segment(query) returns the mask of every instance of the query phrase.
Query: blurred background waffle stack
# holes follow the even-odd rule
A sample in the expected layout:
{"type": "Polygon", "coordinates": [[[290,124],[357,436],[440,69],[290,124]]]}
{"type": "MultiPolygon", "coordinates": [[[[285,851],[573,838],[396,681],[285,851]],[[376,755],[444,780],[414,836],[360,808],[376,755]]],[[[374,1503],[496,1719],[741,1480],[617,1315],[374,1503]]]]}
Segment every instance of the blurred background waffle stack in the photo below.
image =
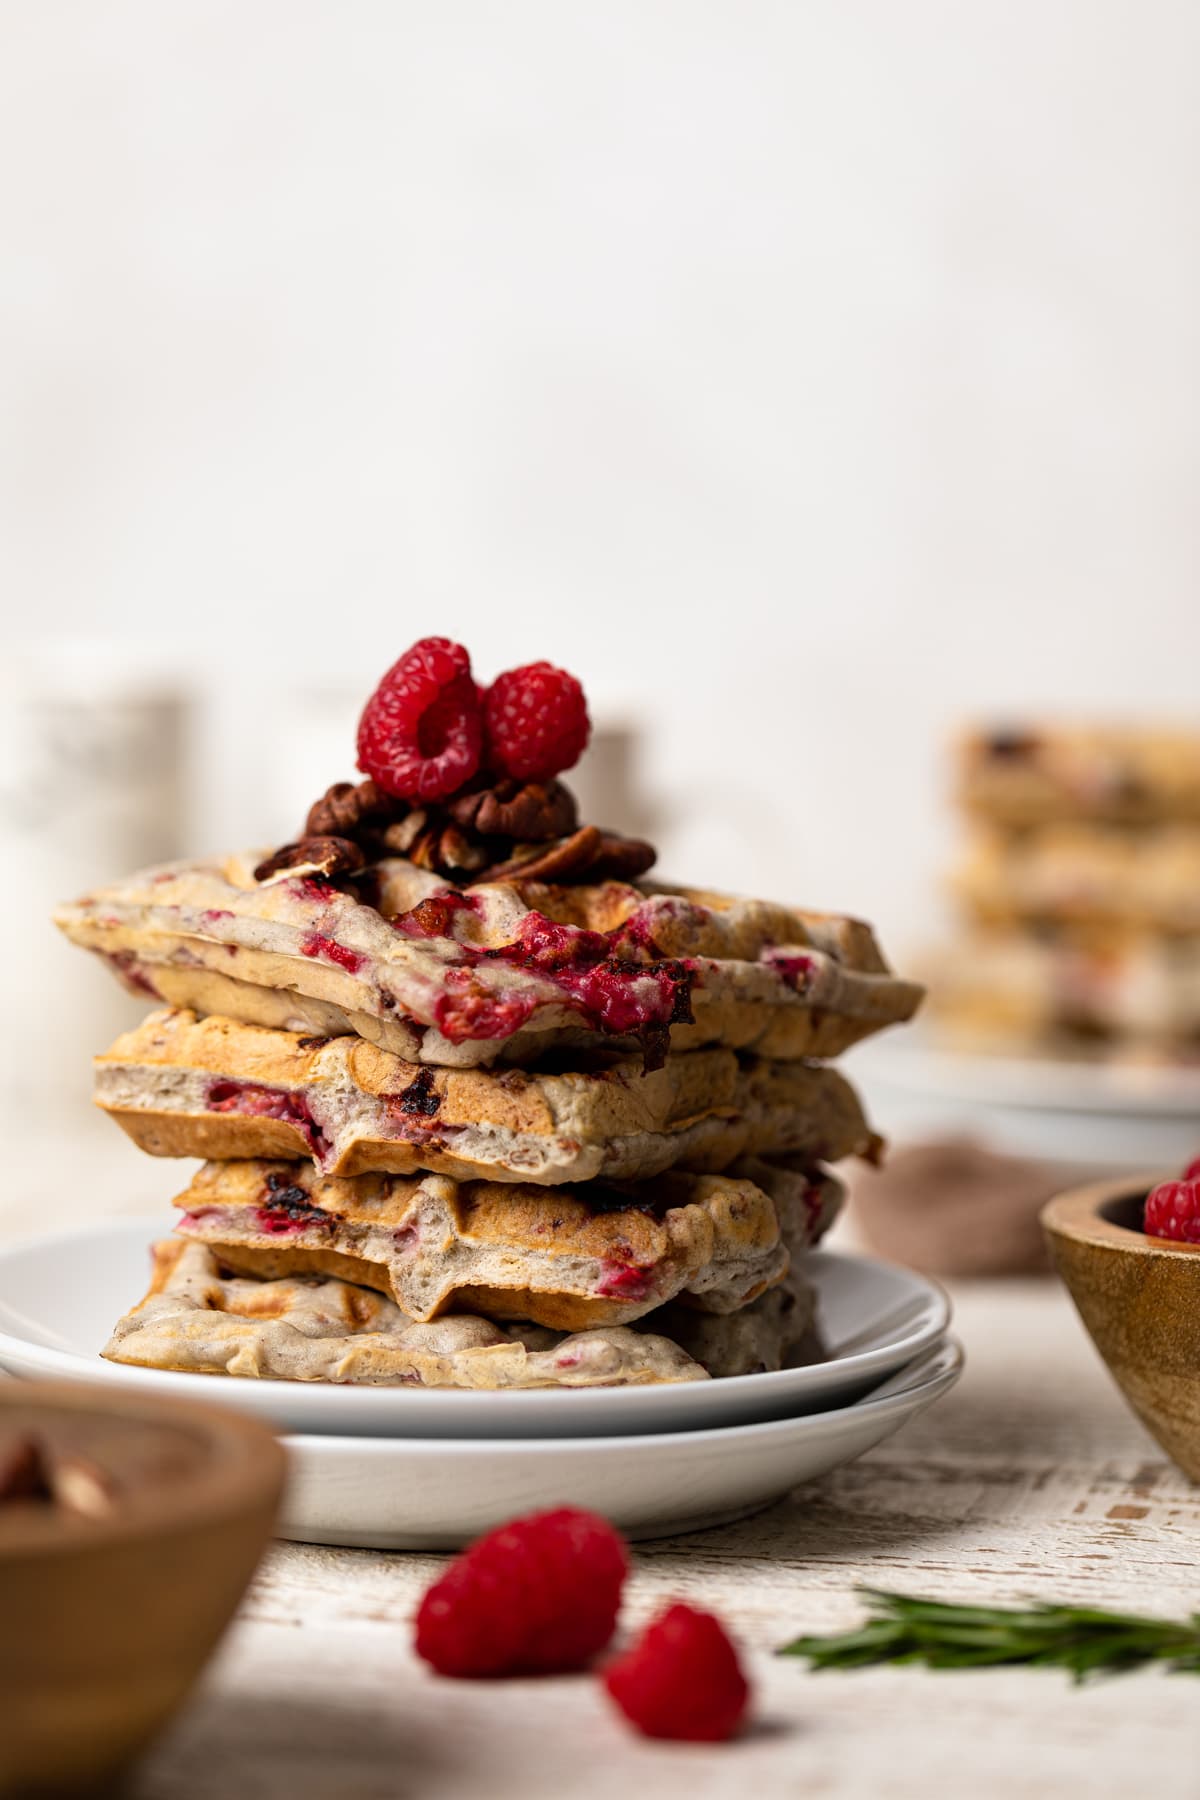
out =
{"type": "Polygon", "coordinates": [[[955,799],[965,830],[948,885],[956,917],[939,942],[925,944],[928,1016],[905,1043],[867,1053],[882,1123],[901,1146],[882,1172],[854,1180],[855,1215],[871,1248],[937,1274],[1015,1273],[1045,1266],[1038,1207],[1061,1187],[1120,1169],[1149,1170],[1193,1155],[1200,1105],[1200,732],[1127,726],[1087,727],[1043,722],[969,730],[955,750],[955,799]]]}
{"type": "Polygon", "coordinates": [[[970,734],[960,751],[959,795],[970,833],[953,878],[954,895],[968,930],[944,960],[933,995],[939,1020],[961,1041],[990,1051],[1005,1045],[1035,1053],[1200,1065],[1200,733],[1035,726],[970,734]]]}

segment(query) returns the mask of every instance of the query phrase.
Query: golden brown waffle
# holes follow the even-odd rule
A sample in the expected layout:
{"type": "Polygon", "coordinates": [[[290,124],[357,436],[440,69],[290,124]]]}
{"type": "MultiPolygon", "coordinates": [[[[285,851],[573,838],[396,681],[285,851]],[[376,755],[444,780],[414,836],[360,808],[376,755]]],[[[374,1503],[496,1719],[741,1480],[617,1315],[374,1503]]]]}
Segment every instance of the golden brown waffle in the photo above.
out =
{"type": "Polygon", "coordinates": [[[786,1278],[742,1310],[730,1315],[702,1314],[676,1301],[636,1323],[635,1330],[653,1331],[678,1346],[713,1377],[720,1378],[773,1371],[820,1358],[822,1353],[816,1330],[816,1297],[800,1266],[793,1266],[786,1278]]]}
{"type": "Polygon", "coordinates": [[[431,1323],[416,1323],[381,1294],[334,1279],[285,1278],[262,1281],[228,1276],[205,1245],[178,1237],[155,1244],[152,1283],[144,1299],[118,1322],[102,1354],[111,1361],[161,1369],[339,1384],[406,1385],[494,1390],[505,1389],[641,1385],[706,1379],[706,1370],[668,1339],[618,1326],[561,1337],[547,1333],[527,1346],[519,1334],[472,1315],[447,1316],[431,1323]]]}
{"type": "Polygon", "coordinates": [[[1138,824],[1171,820],[1200,821],[1200,732],[1183,730],[1154,731],[1127,727],[1068,727],[1033,723],[1012,728],[973,731],[962,740],[959,756],[959,793],[966,810],[999,824],[1019,827],[1086,819],[1138,824]]]}
{"type": "Polygon", "coordinates": [[[821,1176],[752,1163],[756,1176],[668,1174],[623,1190],[595,1184],[563,1188],[391,1176],[323,1177],[309,1163],[249,1161],[206,1164],[175,1203],[184,1213],[179,1232],[204,1242],[238,1273],[265,1276],[327,1274],[384,1292],[411,1318],[426,1320],[464,1308],[494,1319],[521,1319],[568,1331],[628,1322],[683,1294],[698,1309],[727,1314],[749,1303],[784,1275],[792,1252],[815,1241],[835,1211],[840,1191],[821,1176]]]}
{"type": "Polygon", "coordinates": [[[922,990],[891,975],[868,926],[849,919],[690,890],[645,889],[617,882],[563,888],[513,880],[454,890],[402,858],[387,859],[356,878],[372,902],[295,871],[260,885],[252,856],[152,869],[59,909],[55,919],[71,940],[102,955],[130,988],[194,1010],[313,1035],[356,1034],[410,1061],[460,1067],[504,1061],[528,1062],[552,1050],[608,1041],[660,1061],[664,1052],[721,1044],[779,1058],[826,1057],[916,1010],[922,990]]]}
{"type": "Polygon", "coordinates": [[[977,831],[956,874],[955,889],[969,915],[988,925],[1054,924],[1098,944],[1116,933],[1160,932],[1166,935],[1200,935],[1200,825],[1164,825],[1135,830],[1092,824],[1059,824],[1016,835],[994,831],[977,831]]]}
{"type": "Polygon", "coordinates": [[[823,1162],[876,1153],[879,1141],[868,1128],[853,1088],[834,1070],[801,1063],[768,1063],[718,1048],[670,1055],[662,1068],[646,1073],[637,1057],[594,1058],[591,1065],[561,1073],[442,1069],[413,1064],[358,1038],[319,1039],[180,1011],[154,1013],[96,1060],[96,1099],[142,1148],[152,1154],[216,1159],[311,1156],[325,1172],[337,1174],[438,1172],[464,1181],[477,1178],[545,1183],[650,1177],[673,1165],[716,1173],[747,1153],[783,1151],[823,1162]]]}
{"type": "Polygon", "coordinates": [[[1200,939],[1127,933],[1098,944],[1074,941],[1069,935],[1042,938],[1025,931],[995,929],[966,935],[953,953],[942,952],[932,973],[933,1016],[948,1032],[969,1047],[1058,1048],[1077,1054],[1081,1045],[1119,1045],[1156,1055],[1194,1059],[1200,1051],[1200,939]]]}

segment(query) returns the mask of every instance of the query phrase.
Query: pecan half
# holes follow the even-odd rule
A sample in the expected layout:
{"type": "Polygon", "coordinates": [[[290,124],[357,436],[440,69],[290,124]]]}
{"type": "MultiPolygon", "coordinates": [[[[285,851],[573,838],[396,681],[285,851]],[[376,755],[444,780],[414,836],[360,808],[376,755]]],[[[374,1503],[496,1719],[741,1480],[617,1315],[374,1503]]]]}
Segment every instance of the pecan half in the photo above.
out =
{"type": "Polygon", "coordinates": [[[19,1438],[0,1448],[0,1505],[22,1501],[51,1501],[54,1497],[51,1475],[45,1452],[32,1436],[19,1438]]]}
{"type": "Polygon", "coordinates": [[[407,803],[382,791],[373,780],[367,779],[355,785],[348,782],[334,783],[309,810],[304,833],[306,837],[352,837],[360,826],[374,826],[390,822],[403,816],[407,810],[407,803]]]}
{"type": "Polygon", "coordinates": [[[381,848],[394,855],[408,856],[414,845],[429,829],[429,814],[423,809],[413,809],[405,817],[386,826],[380,834],[381,848]]]}
{"type": "Polygon", "coordinates": [[[53,1474],[54,1497],[59,1506],[66,1511],[82,1517],[102,1518],[112,1511],[114,1503],[114,1489],[112,1481],[102,1469],[89,1459],[78,1456],[64,1456],[59,1458],[53,1474]]]}
{"type": "Polygon", "coordinates": [[[641,840],[627,839],[592,826],[585,826],[570,836],[531,856],[513,858],[484,870],[476,879],[480,881],[503,881],[534,880],[563,884],[590,879],[632,879],[653,865],[656,854],[653,846],[641,840]]]}
{"type": "Polygon", "coordinates": [[[587,872],[593,880],[633,880],[648,870],[656,862],[657,853],[655,847],[646,840],[630,838],[601,830],[601,842],[594,861],[587,872]]]}
{"type": "Polygon", "coordinates": [[[339,836],[315,835],[283,846],[254,869],[255,881],[263,882],[289,871],[300,870],[328,878],[361,870],[367,863],[363,851],[356,843],[339,836]]]}
{"type": "Polygon", "coordinates": [[[512,779],[454,797],[447,803],[446,810],[457,825],[485,836],[510,838],[517,844],[548,842],[574,832],[579,821],[574,796],[557,779],[544,783],[520,783],[512,779]]]}
{"type": "MultiPolygon", "coordinates": [[[[472,876],[487,863],[489,853],[483,843],[472,839],[454,825],[431,823],[409,839],[402,853],[418,866],[453,878],[463,874],[472,876]]],[[[384,836],[385,843],[394,831],[404,827],[392,827],[384,836]]]]}

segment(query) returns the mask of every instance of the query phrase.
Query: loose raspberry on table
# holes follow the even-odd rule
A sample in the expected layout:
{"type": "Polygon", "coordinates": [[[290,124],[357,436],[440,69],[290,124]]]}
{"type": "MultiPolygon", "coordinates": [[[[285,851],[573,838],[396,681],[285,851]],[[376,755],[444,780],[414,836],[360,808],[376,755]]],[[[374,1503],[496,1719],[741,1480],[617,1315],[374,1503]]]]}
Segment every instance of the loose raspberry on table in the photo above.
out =
{"type": "Polygon", "coordinates": [[[1186,1179],[1159,1184],[1146,1198],[1144,1214],[1144,1231],[1154,1237],[1200,1245],[1200,1179],[1186,1179]]]}
{"type": "Polygon", "coordinates": [[[1200,1155],[1185,1168],[1182,1174],[1181,1179],[1185,1181],[1193,1181],[1200,1180],[1200,1155]]]}
{"type": "Polygon", "coordinates": [[[742,1723],[751,1695],[734,1647],[717,1617],[677,1602],[652,1622],[630,1649],[607,1666],[602,1679],[616,1704],[639,1730],[651,1737],[713,1742],[730,1738],[742,1723]]]}
{"type": "Polygon", "coordinates": [[[463,786],[478,770],[482,756],[483,718],[481,694],[471,675],[469,654],[463,647],[439,636],[419,640],[390,668],[367,703],[360,720],[357,737],[358,767],[388,793],[412,801],[432,801],[444,798],[463,786]]]}
{"type": "Polygon", "coordinates": [[[628,1563],[623,1539],[606,1520],[584,1510],[567,1507],[530,1515],[495,1529],[470,1546],[426,1592],[416,1615],[416,1653],[442,1674],[475,1677],[572,1671],[584,1667],[612,1638],[628,1563]]]}
{"type": "Polygon", "coordinates": [[[543,661],[505,672],[494,681],[484,697],[488,766],[522,781],[546,780],[576,764],[590,736],[590,722],[582,686],[574,676],[543,661]]]}

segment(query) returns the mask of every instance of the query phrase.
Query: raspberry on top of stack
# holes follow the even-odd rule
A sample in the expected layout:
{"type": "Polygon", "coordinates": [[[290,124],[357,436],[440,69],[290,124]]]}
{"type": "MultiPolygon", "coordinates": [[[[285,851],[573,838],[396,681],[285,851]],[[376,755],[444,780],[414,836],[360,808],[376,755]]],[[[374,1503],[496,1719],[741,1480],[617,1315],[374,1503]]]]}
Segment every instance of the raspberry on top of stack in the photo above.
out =
{"type": "Polygon", "coordinates": [[[544,661],[509,671],[481,690],[462,646],[430,637],[399,658],[366,704],[357,735],[360,782],[337,782],[311,808],[301,836],[275,850],[154,868],[59,909],[57,923],[159,1008],[97,1060],[97,1100],[149,1154],[209,1159],[184,1194],[176,1237],[158,1248],[151,1292],[117,1327],[106,1355],[151,1366],[300,1379],[497,1387],[674,1381],[781,1366],[812,1326],[804,1259],[837,1211],[841,1189],[825,1163],[881,1153],[852,1087],[822,1060],[916,1009],[922,989],[891,973],[868,926],[848,918],[644,881],[654,847],[580,818],[561,776],[583,753],[591,728],[580,682],[544,661]]]}
{"type": "Polygon", "coordinates": [[[1039,725],[969,733],[959,752],[959,795],[970,833],[954,877],[954,892],[970,930],[933,983],[937,1011],[958,1033],[974,1040],[1074,1051],[1085,1049],[1191,1061],[1200,1051],[1200,732],[1179,730],[1039,725]]]}

